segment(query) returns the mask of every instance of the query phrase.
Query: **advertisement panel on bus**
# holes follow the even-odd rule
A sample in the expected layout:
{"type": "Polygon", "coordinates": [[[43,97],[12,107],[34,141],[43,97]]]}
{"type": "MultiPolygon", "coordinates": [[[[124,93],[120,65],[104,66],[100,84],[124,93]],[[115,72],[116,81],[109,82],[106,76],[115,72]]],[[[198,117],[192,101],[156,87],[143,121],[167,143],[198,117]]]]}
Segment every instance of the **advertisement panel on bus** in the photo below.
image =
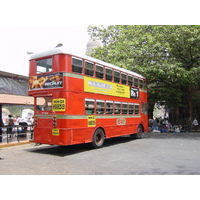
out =
{"type": "Polygon", "coordinates": [[[139,89],[124,85],[116,83],[106,81],[97,79],[96,78],[86,77],[85,75],[84,80],[84,91],[87,92],[103,94],[120,97],[131,98],[139,99],[139,89]]]}
{"type": "Polygon", "coordinates": [[[55,73],[51,74],[32,76],[29,79],[29,90],[35,90],[57,88],[62,88],[63,86],[63,73],[55,73]]]}

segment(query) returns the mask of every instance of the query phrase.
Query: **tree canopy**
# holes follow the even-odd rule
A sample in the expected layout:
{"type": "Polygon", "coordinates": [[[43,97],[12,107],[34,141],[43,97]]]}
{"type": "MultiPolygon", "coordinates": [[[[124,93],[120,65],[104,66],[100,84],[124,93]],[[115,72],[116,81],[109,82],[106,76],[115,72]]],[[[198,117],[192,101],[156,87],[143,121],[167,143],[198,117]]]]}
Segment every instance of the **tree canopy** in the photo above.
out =
{"type": "Polygon", "coordinates": [[[150,116],[152,116],[153,107],[156,102],[163,102],[170,109],[171,119],[174,123],[189,124],[194,117],[200,118],[200,107],[199,103],[200,99],[200,81],[199,77],[200,71],[200,26],[196,25],[164,25],[160,26],[152,25],[111,25],[109,26],[89,26],[88,31],[92,38],[100,40],[102,42],[103,46],[96,49],[91,54],[91,56],[130,70],[140,73],[147,78],[150,116]]]}

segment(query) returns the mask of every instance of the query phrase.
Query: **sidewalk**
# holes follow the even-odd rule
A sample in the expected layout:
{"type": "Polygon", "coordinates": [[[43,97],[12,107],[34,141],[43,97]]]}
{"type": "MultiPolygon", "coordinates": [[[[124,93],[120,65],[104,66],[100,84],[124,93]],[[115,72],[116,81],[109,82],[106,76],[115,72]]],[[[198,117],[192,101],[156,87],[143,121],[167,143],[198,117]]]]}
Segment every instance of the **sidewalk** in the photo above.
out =
{"type": "Polygon", "coordinates": [[[32,139],[31,136],[31,132],[27,132],[25,137],[17,137],[15,133],[11,138],[9,134],[7,139],[7,134],[3,133],[2,136],[2,142],[0,142],[0,148],[8,147],[13,146],[27,144],[31,143],[30,139],[31,140],[32,139]]]}

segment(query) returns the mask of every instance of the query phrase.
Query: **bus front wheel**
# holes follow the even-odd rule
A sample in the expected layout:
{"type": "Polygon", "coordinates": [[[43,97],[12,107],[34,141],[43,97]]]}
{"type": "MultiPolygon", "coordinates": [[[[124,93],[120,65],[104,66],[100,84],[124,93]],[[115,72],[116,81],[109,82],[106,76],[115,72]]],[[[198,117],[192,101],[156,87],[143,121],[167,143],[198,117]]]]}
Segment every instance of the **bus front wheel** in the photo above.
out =
{"type": "Polygon", "coordinates": [[[137,131],[137,132],[138,133],[134,134],[129,135],[134,139],[141,139],[142,138],[143,128],[141,125],[139,125],[137,131]]]}
{"type": "Polygon", "coordinates": [[[96,148],[100,148],[103,147],[104,141],[105,140],[104,135],[104,131],[100,128],[99,128],[94,132],[92,142],[92,147],[96,149],[96,148]]]}

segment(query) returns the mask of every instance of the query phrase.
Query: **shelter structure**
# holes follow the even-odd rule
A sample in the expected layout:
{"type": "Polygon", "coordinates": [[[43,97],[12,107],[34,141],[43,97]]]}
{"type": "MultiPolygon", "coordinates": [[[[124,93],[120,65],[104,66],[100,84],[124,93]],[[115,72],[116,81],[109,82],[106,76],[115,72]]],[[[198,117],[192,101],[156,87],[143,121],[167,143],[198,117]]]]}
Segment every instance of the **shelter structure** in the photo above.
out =
{"type": "Polygon", "coordinates": [[[34,101],[32,97],[28,96],[28,76],[19,75],[11,73],[0,71],[0,105],[17,105],[32,106],[34,105],[34,101]]]}
{"type": "MultiPolygon", "coordinates": [[[[12,111],[15,111],[17,114],[17,110],[21,111],[28,108],[33,108],[34,102],[34,101],[33,97],[28,96],[28,76],[25,76],[11,73],[2,71],[0,71],[0,126],[1,128],[3,125],[3,118],[7,116],[9,114],[13,114],[12,111]]],[[[0,135],[1,135],[2,131],[0,127],[0,135]]]]}

